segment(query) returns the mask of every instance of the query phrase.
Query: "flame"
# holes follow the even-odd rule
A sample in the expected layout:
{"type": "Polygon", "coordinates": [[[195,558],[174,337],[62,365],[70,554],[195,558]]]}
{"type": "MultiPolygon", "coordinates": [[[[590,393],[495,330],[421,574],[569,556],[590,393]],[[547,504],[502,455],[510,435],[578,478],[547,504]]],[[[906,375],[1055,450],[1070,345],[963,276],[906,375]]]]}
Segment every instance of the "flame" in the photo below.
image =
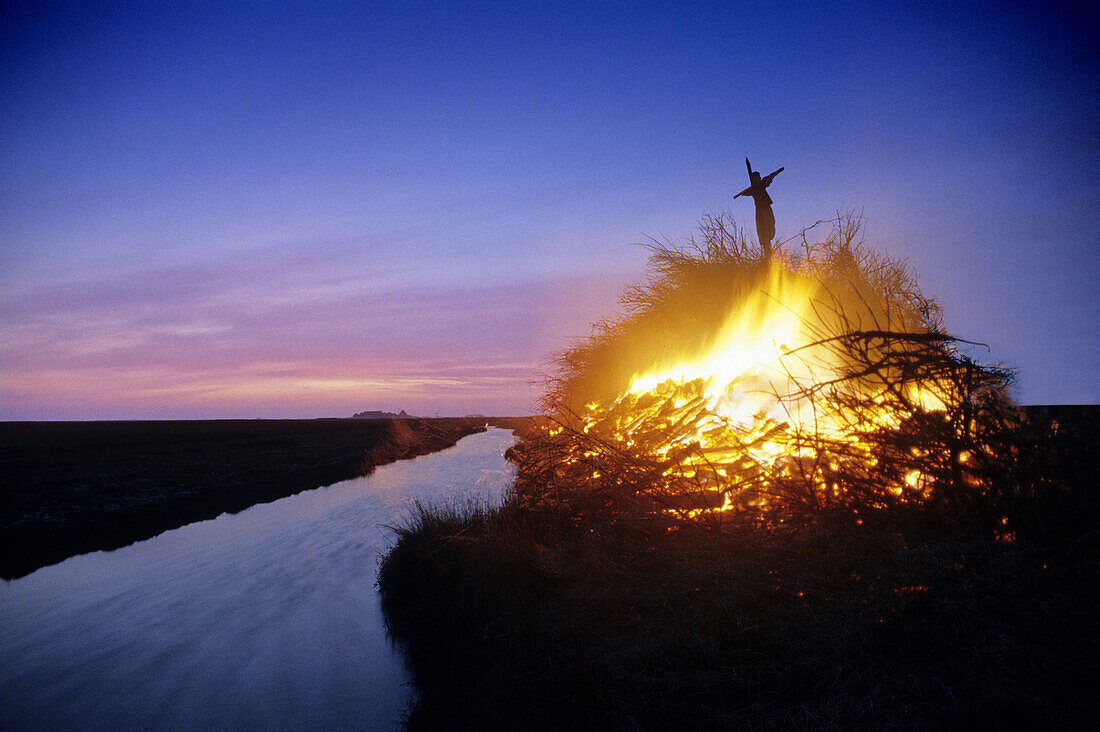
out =
{"type": "Polygon", "coordinates": [[[921,294],[906,264],[863,247],[859,216],[839,214],[826,241],[811,244],[804,229],[799,253],[777,248],[768,254],[750,245],[732,222],[721,217],[705,217],[700,228],[702,244],[654,245],[649,279],[622,294],[626,315],[595,324],[591,335],[560,355],[545,399],[548,421],[524,437],[508,454],[518,467],[514,493],[532,507],[582,520],[636,520],[663,527],[667,518],[724,522],[728,512],[739,511],[737,521],[785,521],[819,510],[843,510],[859,525],[870,511],[904,504],[970,509],[973,498],[994,492],[1013,454],[1008,446],[1019,418],[1006,392],[1012,373],[999,366],[982,366],[964,354],[958,340],[943,332],[940,306],[921,294]]]}
{"type": "Polygon", "coordinates": [[[774,418],[784,418],[777,408],[776,387],[790,376],[787,371],[790,359],[783,358],[795,347],[804,347],[813,341],[805,326],[819,286],[807,278],[798,277],[777,266],[772,266],[765,285],[751,293],[744,301],[731,304],[729,314],[708,347],[700,353],[684,355],[669,363],[660,363],[646,373],[634,376],[628,391],[633,394],[651,392],[664,382],[686,383],[702,379],[708,410],[745,426],[759,414],[764,413],[774,418]]]}
{"type": "MultiPolygon", "coordinates": [[[[652,367],[634,375],[625,391],[611,403],[587,402],[581,417],[583,434],[598,435],[621,447],[667,462],[663,477],[678,484],[681,491],[719,494],[722,500],[702,500],[703,506],[673,509],[690,516],[742,506],[766,507],[778,481],[802,480],[824,501],[840,498],[846,488],[835,476],[867,473],[875,471],[880,462],[873,445],[862,438],[877,429],[894,429],[915,412],[943,410],[945,404],[937,384],[918,381],[894,383],[872,378],[851,381],[846,388],[858,390],[862,406],[882,404],[882,409],[847,409],[826,390],[813,388],[837,380],[851,365],[843,349],[836,348],[832,338],[844,332],[886,322],[895,316],[856,297],[857,306],[843,307],[834,293],[813,277],[777,259],[757,287],[730,304],[726,318],[703,347],[692,353],[656,354],[652,367]],[[896,409],[898,391],[906,410],[896,409]]],[[[920,500],[930,490],[931,477],[912,469],[884,484],[883,499],[920,500]]],[[[581,459],[597,454],[589,449],[581,459]]]]}
{"type": "MultiPolygon", "coordinates": [[[[802,387],[829,379],[841,371],[846,364],[836,350],[821,342],[833,323],[827,323],[834,307],[823,287],[813,279],[791,271],[780,264],[774,264],[762,286],[731,306],[729,314],[708,347],[698,353],[683,356],[633,377],[628,392],[636,395],[654,391],[663,383],[683,384],[701,379],[707,408],[715,415],[746,427],[762,416],[789,423],[804,430],[812,423],[815,432],[842,436],[851,425],[845,416],[824,412],[802,393],[802,387]]],[[[936,391],[927,384],[913,383],[905,385],[906,399],[925,410],[940,410],[946,406],[936,391]]],[[[845,312],[845,328],[861,328],[866,315],[857,309],[845,312]]],[[[887,411],[879,412],[880,426],[894,426],[887,411]]],[[[685,397],[677,397],[681,407],[685,397]]]]}

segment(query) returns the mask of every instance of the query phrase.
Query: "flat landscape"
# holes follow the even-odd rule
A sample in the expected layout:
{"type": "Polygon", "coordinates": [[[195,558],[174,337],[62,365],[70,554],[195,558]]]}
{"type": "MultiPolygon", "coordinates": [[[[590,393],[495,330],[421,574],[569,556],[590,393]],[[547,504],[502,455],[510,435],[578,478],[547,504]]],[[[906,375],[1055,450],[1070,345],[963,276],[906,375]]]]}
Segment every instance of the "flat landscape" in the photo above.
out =
{"type": "Polygon", "coordinates": [[[117,548],[182,525],[364,474],[381,464],[441,449],[491,423],[505,427],[513,423],[506,419],[439,418],[396,420],[341,419],[72,422],[0,422],[0,574],[10,580],[78,553],[117,548]]]}

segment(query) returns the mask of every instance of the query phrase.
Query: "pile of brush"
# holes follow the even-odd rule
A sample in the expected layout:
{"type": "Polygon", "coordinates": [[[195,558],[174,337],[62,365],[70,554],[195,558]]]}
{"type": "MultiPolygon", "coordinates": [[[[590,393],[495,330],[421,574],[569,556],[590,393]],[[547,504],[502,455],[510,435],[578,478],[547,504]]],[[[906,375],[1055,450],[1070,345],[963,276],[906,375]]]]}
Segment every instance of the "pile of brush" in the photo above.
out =
{"type": "MultiPolygon", "coordinates": [[[[859,522],[862,513],[919,506],[925,514],[979,522],[1003,533],[1004,497],[1012,488],[1020,412],[1006,394],[1012,375],[1004,368],[980,364],[964,351],[970,344],[945,333],[940,307],[921,294],[906,264],[872,252],[860,238],[860,218],[838,215],[824,241],[811,243],[807,229],[766,258],[726,217],[706,217],[700,230],[701,242],[681,245],[653,242],[650,280],[623,293],[626,316],[598,323],[588,338],[560,355],[543,405],[550,421],[528,432],[509,455],[519,468],[515,492],[529,508],[585,520],[626,520],[637,526],[663,529],[680,521],[722,526],[732,510],[770,523],[823,512],[845,512],[859,522]],[[631,378],[651,366],[655,352],[683,352],[698,348],[729,316],[729,304],[760,288],[777,267],[786,276],[812,279],[818,293],[800,324],[809,341],[784,350],[779,362],[785,378],[768,382],[773,409],[739,421],[724,415],[705,379],[669,380],[641,393],[628,388],[631,378]]],[[[723,398],[761,388],[758,384],[726,384],[723,398]]]]}

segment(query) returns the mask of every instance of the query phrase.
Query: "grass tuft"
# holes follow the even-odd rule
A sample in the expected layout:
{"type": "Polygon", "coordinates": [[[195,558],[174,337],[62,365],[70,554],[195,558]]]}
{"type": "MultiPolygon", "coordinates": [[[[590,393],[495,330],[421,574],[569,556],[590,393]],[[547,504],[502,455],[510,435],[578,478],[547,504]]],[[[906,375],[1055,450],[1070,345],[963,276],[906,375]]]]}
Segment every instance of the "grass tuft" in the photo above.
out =
{"type": "Polygon", "coordinates": [[[422,699],[407,720],[409,729],[465,728],[552,729],[904,728],[951,727],[1010,728],[1013,721],[1060,727],[1099,722],[1093,693],[1100,656],[1094,619],[1097,609],[1096,536],[1082,538],[1072,551],[1021,542],[995,542],[969,533],[906,533],[884,523],[860,526],[830,521],[762,528],[755,524],[719,534],[685,526],[658,536],[612,525],[554,526],[512,504],[497,510],[418,507],[384,566],[380,586],[393,632],[406,646],[422,699]]]}

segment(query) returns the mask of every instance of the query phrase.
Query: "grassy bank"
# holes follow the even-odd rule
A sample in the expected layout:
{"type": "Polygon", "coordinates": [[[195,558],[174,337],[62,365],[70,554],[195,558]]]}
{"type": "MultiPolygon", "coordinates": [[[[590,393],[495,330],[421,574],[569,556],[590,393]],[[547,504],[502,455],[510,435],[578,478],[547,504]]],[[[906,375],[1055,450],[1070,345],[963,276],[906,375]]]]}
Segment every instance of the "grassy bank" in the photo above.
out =
{"type": "Polygon", "coordinates": [[[467,434],[482,430],[485,420],[439,418],[394,421],[338,419],[0,423],[0,573],[0,578],[11,579],[79,553],[117,548],[179,526],[368,473],[377,465],[446,448],[467,434]]]}
{"type": "Polygon", "coordinates": [[[861,523],[825,515],[798,525],[732,525],[720,533],[682,526],[665,532],[614,524],[578,523],[526,510],[515,501],[498,510],[421,508],[398,530],[399,542],[383,564],[379,583],[391,627],[408,652],[422,698],[409,719],[410,729],[463,728],[563,729],[894,728],[1071,728],[1100,722],[1094,694],[1100,651],[1096,628],[1100,581],[1095,487],[1080,465],[1095,452],[1094,410],[1073,434],[1049,434],[1032,467],[1037,484],[1045,487],[1019,499],[1017,535],[994,538],[945,524],[929,525],[915,510],[868,517],[861,523]]]}

